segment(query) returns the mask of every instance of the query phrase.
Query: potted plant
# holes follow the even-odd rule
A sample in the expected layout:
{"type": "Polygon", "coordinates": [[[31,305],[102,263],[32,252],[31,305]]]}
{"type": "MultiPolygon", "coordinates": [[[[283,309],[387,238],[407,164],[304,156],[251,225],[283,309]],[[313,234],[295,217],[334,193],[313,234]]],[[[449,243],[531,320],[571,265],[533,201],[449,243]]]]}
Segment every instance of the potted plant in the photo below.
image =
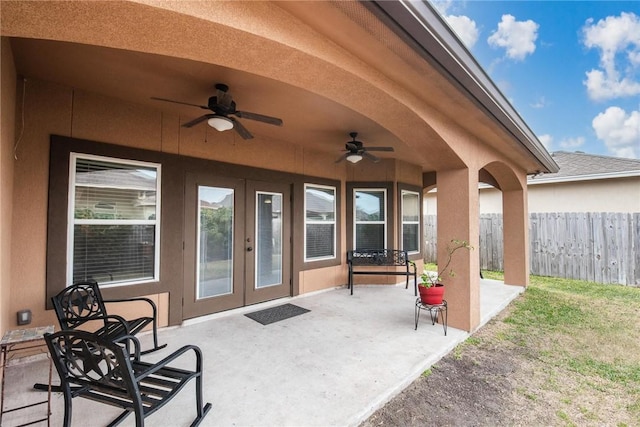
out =
{"type": "Polygon", "coordinates": [[[442,304],[444,293],[444,286],[441,280],[445,274],[451,277],[455,277],[455,272],[451,269],[447,270],[452,260],[454,253],[463,248],[469,250],[474,248],[466,241],[454,239],[447,245],[447,261],[442,268],[438,268],[436,273],[424,271],[420,276],[421,282],[418,286],[421,300],[423,304],[432,305],[442,304]]]}

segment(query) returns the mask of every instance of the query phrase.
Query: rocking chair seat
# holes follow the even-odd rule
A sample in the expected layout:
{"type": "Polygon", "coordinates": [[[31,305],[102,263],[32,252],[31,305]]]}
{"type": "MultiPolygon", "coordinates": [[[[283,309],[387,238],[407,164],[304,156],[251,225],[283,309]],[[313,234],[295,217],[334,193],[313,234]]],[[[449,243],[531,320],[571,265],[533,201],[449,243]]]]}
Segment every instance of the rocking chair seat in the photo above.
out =
{"type": "Polygon", "coordinates": [[[44,336],[61,381],[61,387],[65,401],[64,426],[71,427],[72,409],[72,399],[79,397],[122,408],[123,412],[108,425],[116,426],[131,414],[135,414],[137,427],[144,427],[144,419],[166,404],[193,378],[196,382],[196,417],[191,425],[196,427],[211,409],[210,402],[203,406],[202,391],[202,354],[198,346],[188,345],[183,347],[156,363],[144,362],[140,360],[140,342],[133,336],[124,336],[114,340],[100,338],[96,334],[78,330],[66,330],[44,336]],[[168,364],[191,351],[195,354],[195,369],[191,370],[167,366],[168,364]],[[130,358],[131,342],[134,347],[134,356],[130,358]]]}

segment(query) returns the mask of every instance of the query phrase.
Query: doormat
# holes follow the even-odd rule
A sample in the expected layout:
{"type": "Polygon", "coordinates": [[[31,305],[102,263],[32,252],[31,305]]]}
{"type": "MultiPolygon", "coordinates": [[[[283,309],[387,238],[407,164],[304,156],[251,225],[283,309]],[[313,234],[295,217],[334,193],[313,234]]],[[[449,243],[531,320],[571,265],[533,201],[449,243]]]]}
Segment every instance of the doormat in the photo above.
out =
{"type": "Polygon", "coordinates": [[[299,315],[309,312],[310,310],[291,304],[286,304],[278,306],[246,314],[244,315],[264,325],[273,323],[299,315]]]}

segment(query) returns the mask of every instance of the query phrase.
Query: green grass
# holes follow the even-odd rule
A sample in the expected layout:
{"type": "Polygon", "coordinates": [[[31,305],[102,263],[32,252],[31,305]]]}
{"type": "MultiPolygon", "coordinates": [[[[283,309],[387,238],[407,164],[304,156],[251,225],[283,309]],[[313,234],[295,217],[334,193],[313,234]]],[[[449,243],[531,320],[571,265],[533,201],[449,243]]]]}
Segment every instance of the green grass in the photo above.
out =
{"type": "MultiPolygon", "coordinates": [[[[505,339],[517,346],[525,349],[532,359],[540,362],[548,385],[555,382],[553,386],[557,401],[548,403],[558,408],[557,415],[564,425],[575,425],[586,419],[597,424],[614,422],[605,408],[587,407],[577,402],[581,396],[591,396],[595,402],[605,396],[611,396],[626,402],[626,408],[616,408],[620,418],[617,425],[625,425],[625,420],[640,420],[640,289],[616,285],[606,285],[576,280],[531,276],[529,285],[522,297],[515,301],[513,309],[504,321],[508,328],[501,333],[500,339],[505,339]]],[[[524,395],[537,395],[532,391],[523,391],[524,395]]]]}
{"type": "MultiPolygon", "coordinates": [[[[494,333],[477,338],[472,336],[454,350],[454,358],[464,358],[466,349],[473,346],[490,349],[496,347],[506,348],[523,357],[536,374],[517,386],[515,391],[532,405],[543,405],[554,410],[558,425],[567,426],[587,425],[640,426],[640,288],[550,277],[530,276],[530,284],[522,295],[512,303],[499,328],[494,333]]],[[[503,272],[481,271],[485,279],[504,280],[503,272]]],[[[425,270],[436,271],[436,264],[425,263],[425,270]]],[[[428,377],[430,371],[423,374],[428,377]]]]}

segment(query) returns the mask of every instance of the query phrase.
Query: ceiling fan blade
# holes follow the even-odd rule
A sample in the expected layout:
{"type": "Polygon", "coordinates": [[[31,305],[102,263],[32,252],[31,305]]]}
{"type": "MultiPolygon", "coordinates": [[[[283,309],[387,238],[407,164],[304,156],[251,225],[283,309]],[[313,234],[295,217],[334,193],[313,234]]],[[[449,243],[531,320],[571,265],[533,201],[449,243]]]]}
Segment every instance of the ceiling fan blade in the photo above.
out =
{"type": "Polygon", "coordinates": [[[210,118],[215,116],[215,114],[206,114],[204,115],[199,117],[195,119],[183,124],[182,127],[189,128],[194,126],[210,118]]]}
{"type": "Polygon", "coordinates": [[[278,126],[282,126],[283,122],[281,119],[260,114],[242,111],[236,111],[234,114],[238,117],[266,123],[278,126]]]}
{"type": "Polygon", "coordinates": [[[253,135],[237,120],[233,118],[229,117],[229,119],[233,121],[234,127],[236,131],[244,140],[253,139],[253,135]]]}
{"type": "Polygon", "coordinates": [[[335,163],[339,163],[344,160],[351,154],[353,153],[347,152],[336,160],[335,163]]]}
{"type": "Polygon", "coordinates": [[[206,106],[204,106],[185,102],[179,101],[163,98],[155,97],[151,97],[151,99],[156,100],[174,103],[191,106],[200,108],[205,109],[210,109],[206,106]]]}
{"type": "Polygon", "coordinates": [[[378,151],[393,152],[395,148],[391,147],[365,147],[364,150],[367,151],[378,151]]]}
{"type": "Polygon", "coordinates": [[[362,151],[362,156],[367,158],[375,163],[378,163],[380,160],[381,159],[371,154],[366,151],[362,151]]]}

